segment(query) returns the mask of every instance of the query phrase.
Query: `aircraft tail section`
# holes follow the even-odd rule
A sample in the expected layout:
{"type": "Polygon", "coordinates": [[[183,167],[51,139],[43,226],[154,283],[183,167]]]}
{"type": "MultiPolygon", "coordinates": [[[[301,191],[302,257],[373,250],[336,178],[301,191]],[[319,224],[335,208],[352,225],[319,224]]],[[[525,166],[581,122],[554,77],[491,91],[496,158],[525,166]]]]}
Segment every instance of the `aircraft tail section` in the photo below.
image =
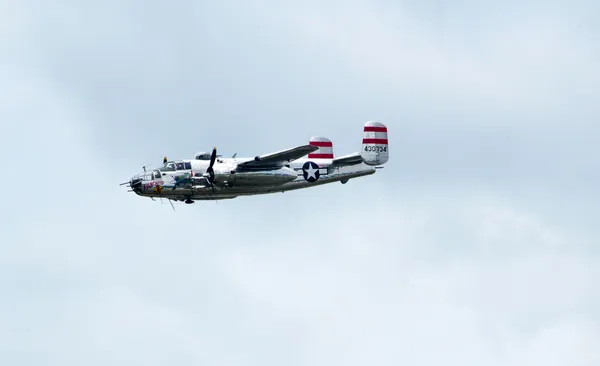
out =
{"type": "Polygon", "coordinates": [[[318,150],[315,151],[308,154],[308,159],[333,159],[334,157],[333,150],[333,146],[332,142],[328,139],[324,137],[311,137],[309,143],[310,145],[318,147],[318,150]]]}
{"type": "Polygon", "coordinates": [[[373,166],[385,164],[389,160],[388,139],[387,127],[383,123],[374,121],[365,122],[363,135],[361,155],[363,162],[368,165],[373,166]]]}

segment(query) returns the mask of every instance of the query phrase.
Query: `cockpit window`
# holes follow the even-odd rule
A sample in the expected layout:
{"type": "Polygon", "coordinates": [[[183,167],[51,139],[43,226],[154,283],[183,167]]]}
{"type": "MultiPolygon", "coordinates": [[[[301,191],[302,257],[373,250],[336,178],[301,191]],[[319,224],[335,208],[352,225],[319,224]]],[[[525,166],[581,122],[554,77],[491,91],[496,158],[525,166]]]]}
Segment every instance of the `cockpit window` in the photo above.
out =
{"type": "Polygon", "coordinates": [[[184,170],[184,166],[183,162],[179,162],[177,163],[176,164],[176,169],[179,170],[184,170]]]}
{"type": "Polygon", "coordinates": [[[191,163],[189,162],[184,162],[185,169],[187,170],[191,170],[191,163]]]}
{"type": "Polygon", "coordinates": [[[153,172],[153,179],[159,179],[161,178],[161,174],[160,171],[156,170],[154,171],[153,172]]]}
{"type": "Polygon", "coordinates": [[[163,171],[175,171],[175,163],[173,162],[166,162],[161,169],[163,171]]]}

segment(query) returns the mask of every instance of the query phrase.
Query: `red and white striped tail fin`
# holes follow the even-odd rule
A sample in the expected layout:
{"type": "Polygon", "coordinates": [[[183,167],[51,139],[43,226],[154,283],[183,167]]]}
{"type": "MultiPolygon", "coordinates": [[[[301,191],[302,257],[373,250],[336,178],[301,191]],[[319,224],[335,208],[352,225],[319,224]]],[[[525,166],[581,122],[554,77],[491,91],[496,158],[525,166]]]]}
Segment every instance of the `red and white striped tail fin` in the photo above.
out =
{"type": "Polygon", "coordinates": [[[364,163],[371,166],[380,165],[385,163],[389,160],[388,137],[387,127],[381,122],[370,121],[365,123],[364,128],[361,155],[364,163]]]}
{"type": "Polygon", "coordinates": [[[311,137],[309,144],[313,146],[317,146],[320,148],[313,152],[308,154],[308,159],[333,159],[334,157],[333,150],[333,146],[332,142],[328,139],[324,137],[311,137]]]}

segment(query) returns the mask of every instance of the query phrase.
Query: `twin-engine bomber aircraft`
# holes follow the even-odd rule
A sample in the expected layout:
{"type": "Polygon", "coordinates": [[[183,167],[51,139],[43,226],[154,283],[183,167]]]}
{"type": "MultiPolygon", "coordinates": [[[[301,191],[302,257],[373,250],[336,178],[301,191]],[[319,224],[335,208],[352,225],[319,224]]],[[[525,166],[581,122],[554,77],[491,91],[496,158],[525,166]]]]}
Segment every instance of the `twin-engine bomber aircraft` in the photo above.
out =
{"type": "Polygon", "coordinates": [[[230,158],[222,158],[214,147],[212,153],[197,153],[194,159],[175,161],[167,161],[166,156],[160,169],[146,170],[120,185],[127,185],[139,196],[154,198],[165,198],[190,204],[197,200],[214,200],[229,199],[242,196],[282,192],[336,182],[347,183],[349,179],[370,175],[389,160],[387,127],[380,122],[368,121],[364,126],[361,152],[335,158],[333,152],[333,144],[329,139],[322,137],[311,137],[309,144],[281,151],[249,158],[236,158],[236,154],[230,158]]]}

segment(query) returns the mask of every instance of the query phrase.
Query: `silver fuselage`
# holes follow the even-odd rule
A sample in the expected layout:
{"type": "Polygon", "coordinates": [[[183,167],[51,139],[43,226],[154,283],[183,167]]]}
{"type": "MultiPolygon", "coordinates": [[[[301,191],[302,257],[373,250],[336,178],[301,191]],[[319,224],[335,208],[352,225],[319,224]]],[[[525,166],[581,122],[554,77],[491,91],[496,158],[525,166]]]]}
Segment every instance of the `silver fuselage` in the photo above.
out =
{"type": "Polygon", "coordinates": [[[192,174],[205,174],[209,164],[208,160],[183,160],[190,169],[168,170],[150,170],[133,178],[140,180],[133,191],[140,196],[158,198],[166,198],[178,201],[191,200],[209,200],[234,198],[240,196],[256,195],[282,192],[326,184],[340,181],[344,183],[350,179],[372,174],[376,172],[376,168],[362,163],[345,166],[338,166],[332,165],[332,159],[310,159],[306,158],[295,160],[282,167],[270,169],[254,169],[236,170],[238,163],[249,159],[223,158],[218,158],[214,165],[215,176],[214,187],[190,184],[175,184],[175,177],[188,176],[192,174]]]}

